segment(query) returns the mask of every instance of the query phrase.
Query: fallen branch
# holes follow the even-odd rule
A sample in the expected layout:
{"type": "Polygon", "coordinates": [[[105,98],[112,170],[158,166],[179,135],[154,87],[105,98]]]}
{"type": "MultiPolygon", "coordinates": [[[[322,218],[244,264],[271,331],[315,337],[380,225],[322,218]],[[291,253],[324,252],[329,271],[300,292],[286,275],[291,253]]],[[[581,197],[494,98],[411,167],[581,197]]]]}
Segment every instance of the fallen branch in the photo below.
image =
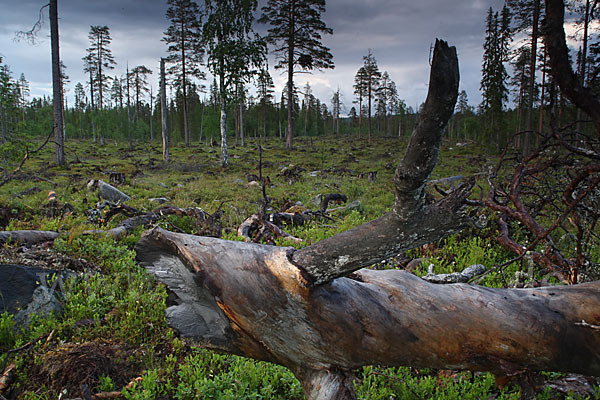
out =
{"type": "Polygon", "coordinates": [[[51,241],[55,239],[59,236],[59,232],[49,231],[25,230],[19,230],[15,231],[0,231],[0,243],[5,243],[20,244],[31,245],[44,242],[51,241]]]}
{"type": "MultiPolygon", "coordinates": [[[[219,221],[222,215],[222,211],[220,208],[211,215],[199,208],[179,208],[170,206],[166,206],[151,212],[131,217],[123,221],[115,227],[109,230],[89,230],[84,232],[84,234],[105,234],[112,237],[117,240],[141,226],[149,226],[157,223],[170,215],[174,215],[190,217],[194,219],[199,229],[198,233],[208,236],[220,237],[222,228],[219,221]]],[[[107,214],[111,217],[121,212],[141,213],[137,209],[120,204],[111,208],[107,214]]]]}
{"type": "Polygon", "coordinates": [[[461,272],[457,272],[446,274],[433,274],[433,265],[430,265],[428,272],[422,279],[432,283],[438,284],[461,283],[465,283],[474,278],[482,274],[486,271],[486,267],[480,264],[476,264],[468,267],[461,272]]]}

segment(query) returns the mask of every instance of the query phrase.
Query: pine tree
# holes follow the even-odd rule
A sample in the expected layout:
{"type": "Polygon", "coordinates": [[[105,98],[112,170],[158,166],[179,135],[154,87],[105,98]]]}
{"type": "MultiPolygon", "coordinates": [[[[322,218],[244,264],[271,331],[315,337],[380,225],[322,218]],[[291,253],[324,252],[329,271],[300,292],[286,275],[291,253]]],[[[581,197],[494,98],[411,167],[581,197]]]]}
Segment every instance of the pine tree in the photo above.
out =
{"type": "Polygon", "coordinates": [[[202,42],[208,53],[207,66],[213,75],[218,78],[219,86],[221,149],[221,163],[223,167],[228,167],[227,131],[226,124],[228,103],[237,85],[248,80],[258,72],[264,62],[266,50],[264,41],[255,34],[252,28],[253,14],[257,6],[257,0],[205,0],[207,16],[202,29],[202,42]]]}
{"type": "MultiPolygon", "coordinates": [[[[328,28],[321,18],[321,14],[325,12],[325,0],[268,0],[267,5],[262,8],[263,13],[258,22],[269,23],[272,27],[268,30],[267,41],[274,46],[274,52],[277,56],[279,61],[274,68],[284,68],[287,72],[287,92],[293,92],[294,80],[294,74],[297,68],[306,71],[327,69],[334,68],[333,57],[328,48],[321,43],[322,34],[333,34],[332,29],[328,28]]],[[[288,122],[286,145],[287,150],[293,148],[293,102],[288,102],[287,116],[288,122]]]]}
{"type": "Polygon", "coordinates": [[[371,144],[372,136],[372,127],[371,118],[372,102],[374,95],[378,88],[381,77],[381,73],[378,68],[376,60],[369,49],[368,55],[363,57],[363,65],[366,88],[366,94],[368,102],[367,112],[368,122],[368,138],[369,144],[371,144]]]}
{"type": "Polygon", "coordinates": [[[112,70],[116,64],[109,45],[111,44],[112,40],[108,26],[91,26],[88,37],[90,41],[90,46],[87,50],[87,55],[83,58],[84,64],[84,71],[90,73],[92,89],[97,95],[99,110],[104,108],[103,100],[104,94],[108,92],[110,88],[109,83],[111,78],[106,74],[108,70],[112,70]]]}
{"type": "Polygon", "coordinates": [[[534,102],[536,92],[534,87],[534,98],[530,98],[530,94],[531,92],[529,86],[531,83],[530,71],[531,59],[531,48],[528,46],[522,46],[516,50],[514,59],[512,63],[513,72],[513,76],[510,82],[514,92],[514,100],[517,104],[518,131],[522,131],[523,109],[527,110],[530,104],[534,102]]]}
{"type": "Polygon", "coordinates": [[[142,104],[142,100],[141,99],[144,94],[148,94],[150,90],[148,84],[148,75],[152,74],[152,71],[144,65],[140,65],[135,67],[129,72],[128,79],[130,83],[133,88],[135,95],[135,103],[136,117],[138,117],[140,113],[140,108],[142,104]]]}
{"type": "MultiPolygon", "coordinates": [[[[367,81],[367,72],[363,66],[361,66],[355,75],[353,89],[354,87],[354,93],[358,98],[359,111],[362,110],[363,106],[362,102],[364,97],[367,95],[368,88],[367,81]]],[[[362,126],[362,117],[363,113],[359,112],[358,120],[359,124],[358,133],[360,137],[362,126]]]]}
{"type": "Polygon", "coordinates": [[[388,132],[387,118],[388,114],[392,115],[394,105],[397,100],[398,95],[395,83],[391,80],[387,71],[384,71],[376,91],[377,109],[377,115],[380,115],[383,119],[383,132],[388,132]]]}
{"type": "Polygon", "coordinates": [[[312,99],[314,96],[312,92],[312,89],[309,83],[310,82],[306,82],[304,89],[303,95],[304,95],[303,105],[304,111],[304,135],[306,138],[307,134],[308,120],[309,112],[311,108],[312,99]]]}
{"type": "Polygon", "coordinates": [[[86,97],[85,91],[83,86],[79,81],[75,86],[74,92],[75,98],[75,102],[74,106],[77,111],[79,123],[79,128],[80,136],[83,137],[83,130],[82,113],[85,108],[87,102],[86,97]]]}
{"type": "Polygon", "coordinates": [[[110,97],[111,101],[114,105],[115,108],[122,109],[123,107],[123,83],[122,79],[115,75],[112,80],[113,83],[111,87],[110,93],[110,97]]]}
{"type": "MultiPolygon", "coordinates": [[[[541,0],[508,0],[507,3],[515,16],[516,25],[513,30],[516,32],[527,32],[530,37],[530,49],[533,56],[530,57],[529,74],[530,81],[528,85],[529,93],[527,98],[533,99],[536,86],[535,82],[536,76],[536,64],[538,55],[537,48],[539,33],[539,26],[540,22],[543,18],[543,8],[540,4],[541,0]]],[[[527,122],[523,145],[523,151],[524,155],[528,155],[530,151],[530,134],[533,129],[533,101],[530,101],[527,106],[527,122]]]]}
{"type": "Polygon", "coordinates": [[[183,96],[183,114],[185,147],[189,146],[188,101],[187,91],[190,77],[195,77],[199,79],[204,79],[204,74],[199,67],[202,63],[204,52],[201,43],[202,32],[201,13],[197,3],[192,0],[168,0],[169,7],[166,14],[171,23],[162,40],[168,44],[169,55],[166,60],[173,65],[168,69],[169,75],[175,77],[176,86],[181,88],[183,96]]]}

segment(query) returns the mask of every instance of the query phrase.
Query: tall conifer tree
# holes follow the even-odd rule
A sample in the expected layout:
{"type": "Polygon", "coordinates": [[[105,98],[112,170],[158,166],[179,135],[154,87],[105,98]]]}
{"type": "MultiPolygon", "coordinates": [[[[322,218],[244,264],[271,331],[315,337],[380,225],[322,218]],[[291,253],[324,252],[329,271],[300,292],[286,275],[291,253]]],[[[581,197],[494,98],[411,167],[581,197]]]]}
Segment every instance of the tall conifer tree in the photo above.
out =
{"type": "Polygon", "coordinates": [[[181,87],[183,98],[184,139],[186,147],[189,146],[188,103],[187,89],[188,90],[190,77],[204,79],[204,75],[199,67],[202,62],[204,51],[201,45],[202,30],[200,9],[194,0],[168,0],[169,7],[166,14],[171,23],[162,40],[168,44],[169,57],[165,60],[173,65],[168,70],[169,74],[175,77],[176,86],[181,87]]]}
{"type": "Polygon", "coordinates": [[[504,65],[508,60],[511,37],[510,24],[510,14],[508,9],[505,5],[500,16],[490,8],[487,15],[486,22],[486,34],[485,41],[483,46],[484,50],[482,65],[482,78],[481,82],[482,98],[481,109],[488,117],[489,128],[493,132],[499,132],[500,126],[500,120],[503,109],[508,99],[508,88],[507,86],[508,74],[504,65]]]}
{"type": "MultiPolygon", "coordinates": [[[[325,12],[325,0],[268,0],[266,5],[262,9],[262,15],[258,22],[269,23],[272,27],[268,30],[267,41],[274,46],[274,51],[280,61],[274,67],[286,69],[288,78],[287,85],[287,93],[293,93],[294,84],[293,79],[297,68],[308,71],[334,68],[333,57],[328,48],[322,44],[322,34],[333,34],[332,29],[328,28],[321,18],[321,14],[325,12]]],[[[293,102],[288,100],[287,109],[288,127],[287,131],[286,146],[290,150],[293,146],[293,102]]]]}
{"type": "Polygon", "coordinates": [[[109,45],[111,44],[112,40],[108,26],[91,26],[88,37],[90,41],[90,46],[87,50],[87,55],[83,58],[84,62],[84,71],[90,73],[92,87],[97,96],[99,109],[103,109],[103,95],[108,92],[110,88],[109,84],[110,78],[107,74],[108,70],[112,70],[116,64],[109,45]]]}
{"type": "Polygon", "coordinates": [[[372,136],[372,127],[371,118],[372,102],[374,95],[378,88],[381,77],[381,72],[380,72],[375,58],[369,49],[368,55],[363,57],[363,66],[366,91],[368,106],[368,111],[367,115],[368,119],[368,136],[369,144],[371,144],[372,136]]]}

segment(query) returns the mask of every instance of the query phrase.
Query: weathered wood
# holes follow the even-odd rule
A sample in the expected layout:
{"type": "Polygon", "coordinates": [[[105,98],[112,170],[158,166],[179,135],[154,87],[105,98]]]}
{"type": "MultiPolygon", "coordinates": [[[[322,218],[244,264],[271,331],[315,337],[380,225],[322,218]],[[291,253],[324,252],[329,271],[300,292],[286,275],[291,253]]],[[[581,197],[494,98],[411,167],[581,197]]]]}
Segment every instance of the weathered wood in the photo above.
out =
{"type": "Polygon", "coordinates": [[[90,180],[87,186],[89,190],[97,190],[98,196],[103,199],[116,203],[121,202],[121,203],[132,199],[127,195],[118,189],[111,185],[101,180],[90,180]]]}
{"type": "Polygon", "coordinates": [[[381,218],[351,230],[324,240],[293,253],[293,262],[305,271],[308,280],[315,284],[321,284],[400,253],[407,250],[436,240],[444,236],[458,232],[470,223],[470,219],[460,212],[462,200],[468,196],[469,190],[459,190],[460,196],[453,196],[454,200],[428,207],[424,205],[425,185],[437,161],[442,134],[453,112],[458,93],[459,78],[458,61],[455,48],[438,39],[435,46],[431,69],[429,91],[420,118],[407,147],[404,157],[397,167],[394,180],[395,192],[395,201],[392,210],[381,218]]]}
{"type": "Polygon", "coordinates": [[[59,236],[59,232],[49,231],[23,230],[18,230],[14,231],[4,231],[0,232],[0,243],[5,243],[24,244],[31,245],[48,241],[51,241],[55,239],[59,236]]]}
{"type": "Polygon", "coordinates": [[[349,398],[338,394],[322,395],[313,382],[336,387],[330,393],[348,391],[347,379],[353,369],[366,365],[405,365],[434,368],[483,370],[505,375],[512,375],[527,369],[571,372],[600,376],[600,334],[586,325],[600,326],[600,282],[569,286],[528,289],[493,289],[465,284],[437,285],[429,283],[407,272],[395,270],[359,270],[351,278],[338,278],[324,285],[305,287],[301,272],[290,260],[291,248],[282,248],[174,233],[157,228],[145,233],[136,247],[138,261],[176,293],[180,303],[167,309],[168,322],[184,335],[216,349],[281,364],[289,368],[302,380],[309,399],[349,398]]]}

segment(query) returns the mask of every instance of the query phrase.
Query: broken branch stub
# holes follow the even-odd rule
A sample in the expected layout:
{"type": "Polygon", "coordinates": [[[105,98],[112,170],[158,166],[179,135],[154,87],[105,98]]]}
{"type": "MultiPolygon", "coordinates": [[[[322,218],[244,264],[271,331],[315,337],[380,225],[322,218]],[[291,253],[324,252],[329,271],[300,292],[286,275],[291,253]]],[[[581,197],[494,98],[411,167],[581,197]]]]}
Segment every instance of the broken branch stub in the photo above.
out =
{"type": "Polygon", "coordinates": [[[297,251],[292,256],[293,263],[304,270],[307,280],[314,284],[322,284],[405,251],[458,232],[472,222],[461,212],[463,199],[471,192],[464,185],[448,200],[435,205],[426,207],[424,203],[425,185],[436,163],[443,132],[454,110],[458,92],[459,80],[458,61],[455,47],[449,47],[445,41],[437,40],[435,45],[430,76],[429,90],[422,114],[410,140],[404,156],[397,167],[394,180],[395,192],[395,201],[392,211],[380,218],[297,251]]]}

